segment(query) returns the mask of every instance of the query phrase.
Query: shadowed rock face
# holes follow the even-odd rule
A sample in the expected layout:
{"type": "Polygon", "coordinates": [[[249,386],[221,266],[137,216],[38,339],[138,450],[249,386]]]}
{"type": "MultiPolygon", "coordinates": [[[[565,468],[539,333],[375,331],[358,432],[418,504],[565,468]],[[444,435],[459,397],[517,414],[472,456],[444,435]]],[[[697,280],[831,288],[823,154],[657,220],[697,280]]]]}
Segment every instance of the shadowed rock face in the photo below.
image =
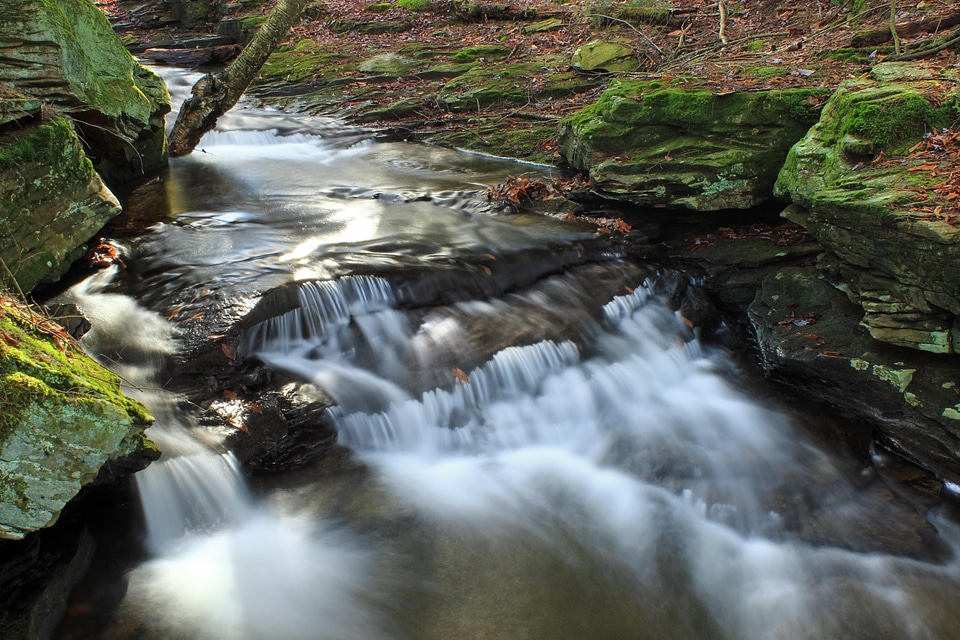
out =
{"type": "Polygon", "coordinates": [[[170,109],[169,96],[162,80],[136,62],[113,32],[107,19],[91,2],[80,0],[63,0],[53,4],[36,0],[7,0],[0,9],[0,81],[73,118],[99,172],[107,182],[135,177],[163,166],[166,162],[164,116],[170,109]]]}
{"type": "Polygon", "coordinates": [[[772,377],[803,389],[805,393],[834,405],[844,414],[864,417],[875,426],[875,439],[954,483],[960,482],[960,410],[958,392],[960,377],[952,359],[893,346],[876,341],[857,322],[863,313],[845,295],[820,278],[816,267],[788,267],[767,274],[749,310],[749,320],[756,337],[764,367],[772,377]]]}
{"type": "Polygon", "coordinates": [[[806,89],[715,94],[709,89],[680,89],[661,82],[636,81],[615,81],[598,102],[560,123],[560,149],[566,159],[576,169],[588,172],[598,195],[644,206],[694,209],[701,211],[748,208],[768,201],[777,172],[790,148],[816,120],[823,91],[806,89]]]}
{"type": "Polygon", "coordinates": [[[877,65],[871,75],[844,83],[824,108],[821,120],[792,150],[775,186],[778,191],[806,209],[793,209],[787,217],[807,228],[831,253],[823,263],[829,269],[832,281],[865,311],[861,324],[879,341],[935,353],[956,353],[958,337],[957,316],[960,310],[960,233],[953,224],[916,210],[917,193],[943,180],[927,171],[910,170],[924,161],[904,158],[925,132],[947,126],[952,120],[949,103],[957,100],[955,88],[952,96],[943,96],[937,75],[907,64],[889,63],[877,65]],[[904,162],[883,162],[900,156],[904,162]]]}
{"type": "Polygon", "coordinates": [[[0,386],[4,408],[0,418],[0,539],[18,539],[30,532],[53,524],[64,507],[83,487],[96,479],[104,466],[113,464],[132,470],[143,468],[151,460],[159,456],[159,452],[142,434],[153,420],[142,405],[123,396],[120,391],[120,379],[93,361],[54,324],[18,306],[8,299],[0,298],[0,386]]]}

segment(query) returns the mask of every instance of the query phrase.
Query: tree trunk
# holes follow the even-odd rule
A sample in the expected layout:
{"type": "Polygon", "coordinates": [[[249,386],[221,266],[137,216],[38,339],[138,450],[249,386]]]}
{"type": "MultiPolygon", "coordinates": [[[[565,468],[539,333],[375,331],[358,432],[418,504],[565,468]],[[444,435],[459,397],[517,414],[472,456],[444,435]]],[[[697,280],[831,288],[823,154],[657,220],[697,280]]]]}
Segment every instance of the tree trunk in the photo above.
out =
{"type": "Polygon", "coordinates": [[[191,97],[186,99],[181,108],[169,140],[169,155],[180,156],[191,153],[204,135],[215,127],[218,118],[235,105],[267,59],[280,42],[302,11],[311,0],[279,0],[254,37],[232,64],[218,74],[206,74],[192,88],[191,97]]]}

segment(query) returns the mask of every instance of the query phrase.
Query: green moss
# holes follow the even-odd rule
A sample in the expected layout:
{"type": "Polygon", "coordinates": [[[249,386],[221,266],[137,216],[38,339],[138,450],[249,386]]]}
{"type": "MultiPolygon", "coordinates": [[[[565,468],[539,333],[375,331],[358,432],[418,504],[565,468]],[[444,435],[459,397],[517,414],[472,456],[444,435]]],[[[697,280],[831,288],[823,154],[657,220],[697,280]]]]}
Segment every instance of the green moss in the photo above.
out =
{"type": "Polygon", "coordinates": [[[496,119],[480,119],[468,130],[444,133],[430,137],[431,142],[497,156],[521,159],[526,161],[544,164],[556,164],[559,159],[553,155],[550,144],[556,137],[556,128],[548,125],[541,126],[523,127],[512,126],[506,127],[496,119]]]}
{"type": "Polygon", "coordinates": [[[521,106],[532,101],[570,96],[596,86],[597,80],[567,71],[563,72],[547,72],[541,63],[518,63],[508,65],[486,66],[478,65],[447,82],[438,96],[438,100],[448,108],[458,111],[473,111],[493,106],[521,106]]]}
{"type": "Polygon", "coordinates": [[[760,80],[765,80],[786,75],[787,71],[783,66],[762,66],[758,67],[748,67],[744,69],[744,73],[747,75],[760,80]]]}
{"type": "Polygon", "coordinates": [[[877,46],[873,47],[856,47],[833,49],[818,54],[817,58],[825,58],[847,63],[868,65],[874,63],[877,55],[885,55],[894,53],[894,47],[890,46],[877,46]]]}
{"type": "MultiPolygon", "coordinates": [[[[45,396],[55,390],[62,393],[108,401],[123,410],[140,424],[151,423],[153,419],[143,405],[124,396],[120,390],[120,378],[97,363],[84,353],[75,341],[62,337],[58,345],[50,335],[37,331],[34,327],[42,326],[44,319],[10,307],[0,307],[0,330],[6,336],[0,350],[0,375],[7,379],[19,381],[18,387],[28,392],[42,392],[45,396]]],[[[0,411],[0,432],[11,427],[16,419],[13,411],[0,411]]]]}
{"type": "Polygon", "coordinates": [[[917,139],[928,129],[937,129],[948,124],[945,109],[935,109],[924,97],[917,93],[905,93],[874,101],[859,101],[851,105],[844,120],[845,124],[841,134],[849,133],[869,140],[877,150],[886,149],[900,141],[917,139]]]}
{"type": "Polygon", "coordinates": [[[381,2],[367,5],[364,9],[364,11],[375,13],[381,13],[389,11],[393,6],[390,2],[381,2]]]}
{"type": "Polygon", "coordinates": [[[426,11],[429,7],[429,0],[398,0],[398,6],[408,11],[415,12],[421,12],[426,11]]]}
{"type": "MultiPolygon", "coordinates": [[[[68,140],[74,136],[73,130],[69,122],[62,118],[56,118],[49,123],[42,125],[29,135],[21,137],[10,143],[0,145],[0,170],[6,170],[26,163],[37,162],[53,166],[62,159],[63,150],[68,140]]],[[[90,161],[85,159],[88,166],[90,161]]]]}
{"type": "Polygon", "coordinates": [[[493,45],[481,45],[464,49],[454,53],[451,57],[452,61],[458,63],[474,62],[482,59],[501,60],[505,59],[510,55],[511,49],[505,46],[493,45]]]}
{"type": "Polygon", "coordinates": [[[768,41],[762,39],[752,41],[746,44],[743,48],[748,51],[760,51],[766,46],[768,41]]]}

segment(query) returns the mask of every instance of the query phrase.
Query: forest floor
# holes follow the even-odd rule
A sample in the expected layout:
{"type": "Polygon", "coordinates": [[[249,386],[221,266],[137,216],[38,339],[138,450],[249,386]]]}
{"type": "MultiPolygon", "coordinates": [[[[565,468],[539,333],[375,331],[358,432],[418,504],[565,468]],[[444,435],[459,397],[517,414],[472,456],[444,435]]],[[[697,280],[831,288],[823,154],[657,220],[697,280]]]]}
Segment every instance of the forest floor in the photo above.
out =
{"type": "MultiPolygon", "coordinates": [[[[889,31],[890,3],[886,0],[863,0],[837,5],[827,0],[746,0],[719,2],[695,0],[587,0],[507,0],[502,3],[486,3],[481,0],[395,0],[386,3],[367,0],[326,0],[310,7],[291,32],[288,44],[307,39],[359,57],[413,44],[423,48],[462,48],[481,45],[499,45],[511,48],[510,60],[570,56],[578,47],[596,38],[613,39],[632,45],[641,63],[634,75],[686,78],[687,86],[708,85],[715,90],[743,90],[790,87],[834,87],[846,78],[855,76],[895,54],[889,31]],[[549,31],[531,31],[531,24],[550,18],[557,18],[562,25],[549,31]],[[363,27],[376,23],[403,25],[402,30],[379,34],[363,27]]],[[[902,47],[906,51],[949,36],[960,21],[960,12],[952,0],[921,0],[916,4],[899,1],[896,19],[902,47]]],[[[955,46],[924,58],[919,64],[960,69],[960,59],[955,46]]],[[[121,0],[95,0],[115,22],[132,13],[131,6],[145,5],[121,0]]],[[[251,2],[237,4],[243,14],[265,14],[275,3],[270,0],[251,10],[251,2]]],[[[578,95],[572,104],[551,105],[565,110],[589,99],[590,95],[578,95]]],[[[149,25],[143,23],[137,31],[149,43],[149,25]]]]}

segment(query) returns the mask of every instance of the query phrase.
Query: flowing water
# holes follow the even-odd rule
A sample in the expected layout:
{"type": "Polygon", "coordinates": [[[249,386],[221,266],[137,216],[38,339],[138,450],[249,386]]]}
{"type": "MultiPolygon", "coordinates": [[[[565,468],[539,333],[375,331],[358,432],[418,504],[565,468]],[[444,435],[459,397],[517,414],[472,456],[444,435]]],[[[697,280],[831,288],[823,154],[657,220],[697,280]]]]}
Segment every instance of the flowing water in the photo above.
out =
{"type": "MultiPolygon", "coordinates": [[[[960,565],[951,552],[936,562],[909,558],[919,536],[952,552],[960,533],[933,512],[928,523],[862,477],[873,473],[868,463],[840,459],[823,449],[779,411],[751,399],[727,353],[704,347],[658,292],[656,269],[615,261],[558,273],[510,294],[477,301],[447,291],[449,300],[428,309],[408,309],[409,293],[387,275],[401,270],[464,270],[465,256],[501,259],[550,243],[576,245],[592,230],[546,218],[498,215],[481,192],[510,174],[545,175],[546,169],[415,145],[375,144],[364,134],[329,121],[243,110],[231,116],[188,158],[177,160],[160,188],[170,215],[130,241],[127,268],[99,273],[69,293],[95,324],[86,346],[116,367],[158,418],[150,433],[166,455],[136,477],[148,530],[149,559],[129,572],[124,600],[101,628],[62,624],[60,638],[323,639],[580,639],[952,639],[960,637],[960,565]],[[253,308],[260,295],[292,282],[293,304],[246,326],[237,352],[299,382],[297,394],[330,394],[340,441],[357,460],[337,473],[317,464],[260,480],[251,491],[218,432],[198,425],[196,411],[163,387],[165,368],[192,331],[183,316],[207,305],[238,315],[253,308]]],[[[189,85],[190,76],[169,72],[172,88],[189,85]]]]}

